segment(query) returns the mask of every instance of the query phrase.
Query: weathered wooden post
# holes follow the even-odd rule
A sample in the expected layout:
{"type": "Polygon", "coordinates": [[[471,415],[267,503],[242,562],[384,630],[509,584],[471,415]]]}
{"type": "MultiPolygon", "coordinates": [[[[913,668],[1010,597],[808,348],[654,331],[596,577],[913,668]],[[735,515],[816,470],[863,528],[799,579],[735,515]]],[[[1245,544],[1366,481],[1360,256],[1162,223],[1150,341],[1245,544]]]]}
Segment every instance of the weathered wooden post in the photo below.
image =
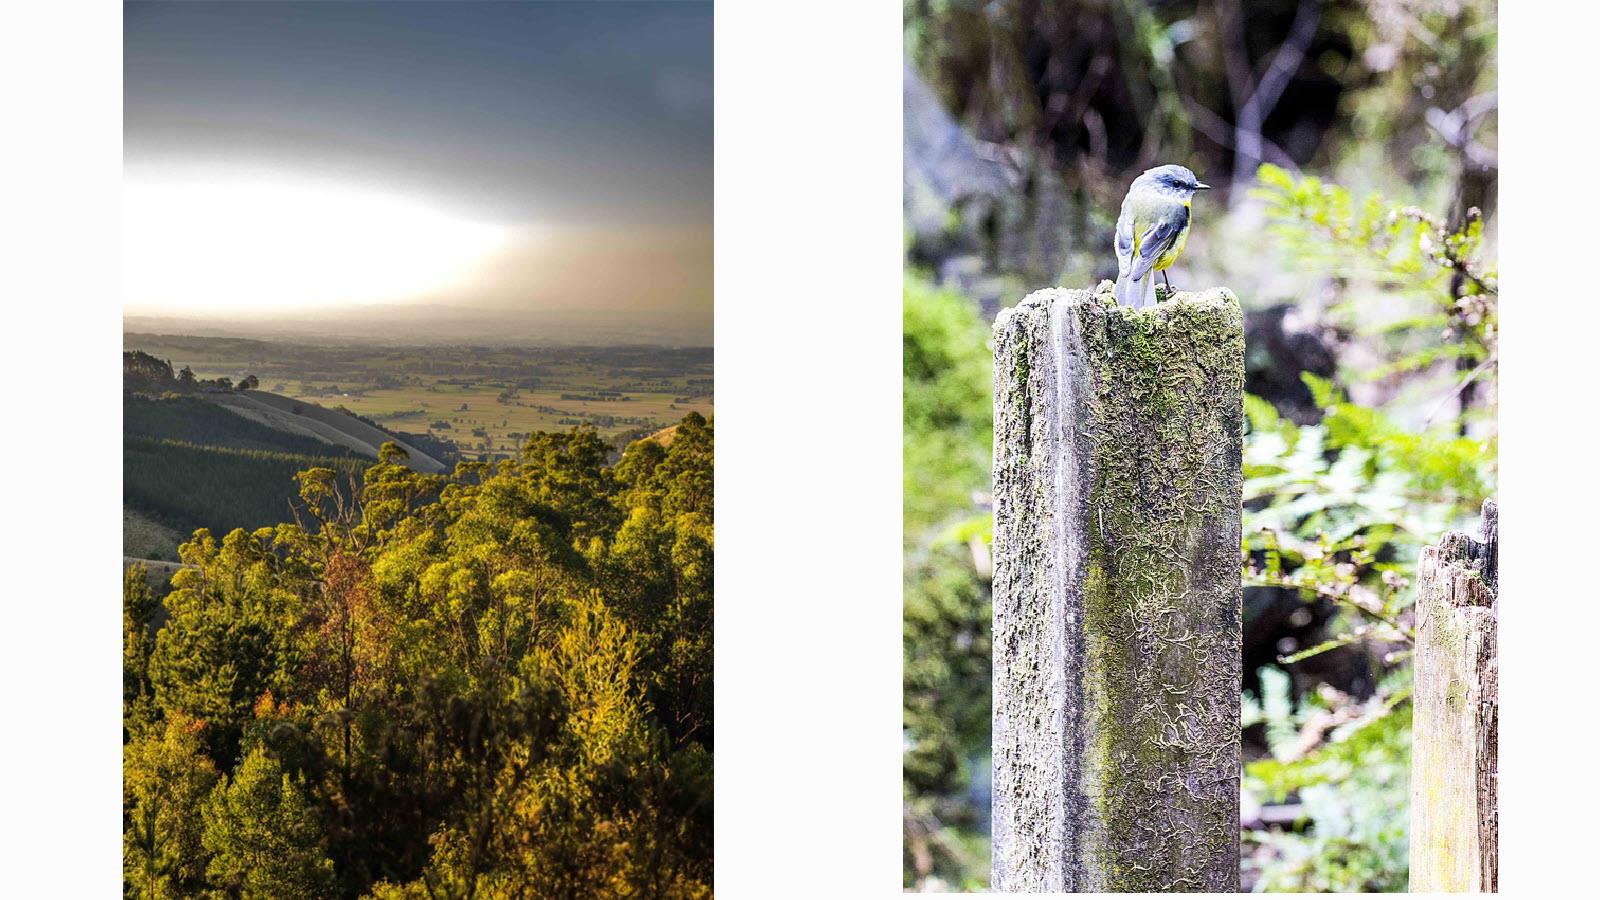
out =
{"type": "Polygon", "coordinates": [[[1481,539],[1460,533],[1447,533],[1437,547],[1424,548],[1418,565],[1416,611],[1418,625],[1415,649],[1410,854],[1410,892],[1497,892],[1498,832],[1497,779],[1498,709],[1497,618],[1498,521],[1495,501],[1484,503],[1481,539]]]}
{"type": "Polygon", "coordinates": [[[994,562],[993,585],[993,889],[1016,891],[1238,891],[1239,849],[1242,406],[1244,347],[1241,308],[1229,290],[1178,293],[1143,311],[1116,306],[1107,281],[1094,291],[1055,289],[1037,291],[995,322],[994,562]]]}

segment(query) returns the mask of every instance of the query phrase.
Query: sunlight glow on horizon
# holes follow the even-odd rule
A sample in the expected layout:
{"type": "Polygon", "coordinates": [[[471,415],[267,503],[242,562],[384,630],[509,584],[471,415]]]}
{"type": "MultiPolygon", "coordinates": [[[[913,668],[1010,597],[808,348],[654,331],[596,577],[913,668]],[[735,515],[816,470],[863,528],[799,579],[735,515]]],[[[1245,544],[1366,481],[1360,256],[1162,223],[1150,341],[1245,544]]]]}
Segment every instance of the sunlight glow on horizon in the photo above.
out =
{"type": "Polygon", "coordinates": [[[458,283],[510,242],[514,228],[456,216],[416,197],[343,183],[261,172],[226,172],[159,177],[129,173],[123,187],[123,300],[126,307],[144,309],[278,312],[332,304],[399,302],[422,297],[458,283]]]}

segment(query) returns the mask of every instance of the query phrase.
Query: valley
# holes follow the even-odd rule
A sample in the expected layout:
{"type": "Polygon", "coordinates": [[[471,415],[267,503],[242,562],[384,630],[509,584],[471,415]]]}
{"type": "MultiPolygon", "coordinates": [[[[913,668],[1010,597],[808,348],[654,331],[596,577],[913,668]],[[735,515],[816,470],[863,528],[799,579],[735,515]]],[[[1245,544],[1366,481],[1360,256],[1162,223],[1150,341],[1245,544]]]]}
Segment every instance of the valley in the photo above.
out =
{"type": "Polygon", "coordinates": [[[393,432],[433,435],[471,456],[508,457],[517,453],[527,434],[591,423],[608,440],[625,442],[675,423],[690,411],[712,414],[712,349],[638,346],[554,347],[515,347],[472,345],[323,344],[126,332],[123,345],[192,369],[197,379],[258,377],[263,391],[336,409],[341,407],[393,432]]]}
{"type": "Polygon", "coordinates": [[[389,440],[406,452],[410,468],[428,474],[449,473],[458,461],[515,458],[530,435],[588,424],[618,451],[632,440],[660,433],[664,444],[684,414],[712,412],[712,354],[710,348],[444,346],[298,343],[229,337],[124,333],[124,553],[131,558],[177,560],[176,545],[202,526],[219,536],[236,527],[251,529],[292,520],[296,472],[315,466],[334,470],[342,483],[356,480],[389,440]]]}

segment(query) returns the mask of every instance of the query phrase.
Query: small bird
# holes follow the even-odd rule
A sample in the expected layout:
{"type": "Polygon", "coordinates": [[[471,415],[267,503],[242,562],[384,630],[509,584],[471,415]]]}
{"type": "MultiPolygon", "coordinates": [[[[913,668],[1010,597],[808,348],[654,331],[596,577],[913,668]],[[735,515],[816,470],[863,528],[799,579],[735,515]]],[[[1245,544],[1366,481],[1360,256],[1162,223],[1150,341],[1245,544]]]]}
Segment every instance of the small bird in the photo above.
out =
{"type": "Polygon", "coordinates": [[[1115,233],[1115,251],[1118,261],[1118,277],[1114,291],[1118,304],[1141,308],[1154,300],[1154,272],[1166,270],[1184,249],[1191,223],[1191,200],[1197,191],[1210,188],[1185,167],[1169,164],[1149,169],[1134,180],[1123,202],[1115,233]]]}

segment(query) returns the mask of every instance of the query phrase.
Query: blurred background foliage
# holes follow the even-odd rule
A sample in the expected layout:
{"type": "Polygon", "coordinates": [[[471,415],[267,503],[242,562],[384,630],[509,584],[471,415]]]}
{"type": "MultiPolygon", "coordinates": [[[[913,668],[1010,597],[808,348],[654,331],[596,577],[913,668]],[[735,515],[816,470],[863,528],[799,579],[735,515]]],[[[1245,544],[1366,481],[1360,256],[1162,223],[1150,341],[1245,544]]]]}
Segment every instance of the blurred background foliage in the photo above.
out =
{"type": "Polygon", "coordinates": [[[1219,188],[1196,200],[1196,228],[1171,277],[1179,287],[1231,286],[1245,305],[1247,338],[1244,693],[1243,880],[1248,890],[1395,891],[1406,889],[1410,715],[1411,582],[1419,550],[1449,530],[1472,530],[1481,501],[1495,493],[1497,355],[1495,5],[1487,0],[1227,0],[1183,2],[1132,0],[908,0],[905,6],[905,533],[904,876],[907,889],[981,890],[989,883],[989,469],[992,428],[989,324],[997,311],[1043,285],[1091,285],[1116,273],[1110,234],[1127,183],[1147,166],[1176,161],[1219,188]]]}

